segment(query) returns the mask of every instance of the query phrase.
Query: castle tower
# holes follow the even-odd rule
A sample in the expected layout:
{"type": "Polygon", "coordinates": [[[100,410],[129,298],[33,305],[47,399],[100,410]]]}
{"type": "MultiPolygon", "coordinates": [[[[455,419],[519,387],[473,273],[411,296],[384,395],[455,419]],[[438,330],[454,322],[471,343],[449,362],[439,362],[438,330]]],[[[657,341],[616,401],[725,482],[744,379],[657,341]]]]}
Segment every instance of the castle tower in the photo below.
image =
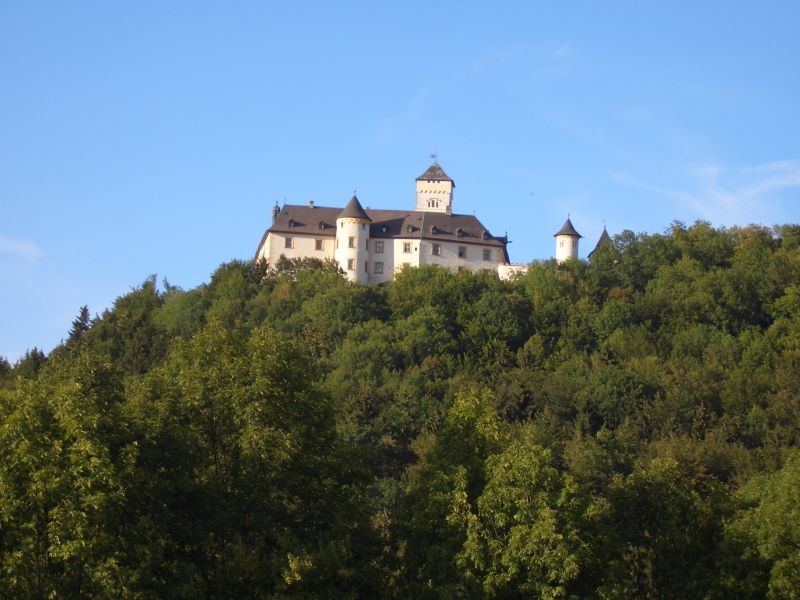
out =
{"type": "Polygon", "coordinates": [[[369,229],[371,220],[364,210],[355,194],[346,206],[339,214],[336,220],[336,236],[335,259],[350,281],[355,281],[364,284],[368,283],[368,251],[369,229]]]}
{"type": "Polygon", "coordinates": [[[613,244],[613,242],[607,231],[605,224],[603,230],[603,231],[594,249],[588,254],[587,258],[591,259],[592,255],[596,252],[602,247],[607,244],[613,244]]]}
{"type": "Polygon", "coordinates": [[[452,214],[452,199],[455,183],[443,170],[436,160],[423,174],[416,179],[416,211],[422,211],[452,214]]]}
{"type": "Polygon", "coordinates": [[[555,258],[558,263],[562,263],[568,260],[578,258],[578,250],[579,240],[582,236],[576,231],[569,217],[559,231],[554,234],[556,241],[556,253],[555,258]]]}

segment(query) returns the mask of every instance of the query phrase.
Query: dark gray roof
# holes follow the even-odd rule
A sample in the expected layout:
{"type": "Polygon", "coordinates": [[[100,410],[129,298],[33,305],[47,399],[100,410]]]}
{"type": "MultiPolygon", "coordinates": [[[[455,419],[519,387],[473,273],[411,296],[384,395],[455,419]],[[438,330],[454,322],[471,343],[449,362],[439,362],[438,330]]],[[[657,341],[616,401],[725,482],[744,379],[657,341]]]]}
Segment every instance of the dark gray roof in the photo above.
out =
{"type": "MultiPolygon", "coordinates": [[[[418,181],[422,180],[435,181],[448,181],[453,182],[453,181],[443,170],[438,162],[434,162],[425,172],[416,179],[418,181]]],[[[455,187],[454,182],[453,187],[455,187]]]]}
{"type": "Polygon", "coordinates": [[[354,218],[371,220],[370,218],[364,210],[356,196],[354,194],[351,199],[342,211],[339,213],[338,218],[354,218]]]}
{"type": "Polygon", "coordinates": [[[566,235],[580,238],[583,237],[575,229],[568,216],[567,219],[559,231],[554,234],[554,236],[566,235]]]}
{"type": "MultiPolygon", "coordinates": [[[[370,238],[420,238],[455,242],[461,240],[470,243],[502,248],[507,262],[506,238],[493,236],[481,222],[473,215],[450,214],[419,211],[381,210],[368,209],[363,211],[370,221],[370,238]]],[[[336,220],[345,211],[336,207],[297,205],[285,204],[267,233],[276,232],[286,235],[311,235],[321,237],[334,237],[336,233],[336,220]]],[[[265,232],[262,244],[266,238],[265,232]]]]}
{"type": "Polygon", "coordinates": [[[607,231],[605,225],[603,231],[595,247],[587,256],[590,257],[604,244],[609,243],[613,243],[607,231]]]}

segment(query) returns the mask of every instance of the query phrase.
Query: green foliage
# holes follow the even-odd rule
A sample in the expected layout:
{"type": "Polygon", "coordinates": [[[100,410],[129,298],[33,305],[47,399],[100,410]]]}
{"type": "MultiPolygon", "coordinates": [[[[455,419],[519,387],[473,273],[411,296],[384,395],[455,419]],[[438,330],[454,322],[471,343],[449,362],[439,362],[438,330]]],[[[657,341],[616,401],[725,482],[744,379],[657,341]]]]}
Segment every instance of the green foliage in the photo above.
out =
{"type": "Polygon", "coordinates": [[[24,355],[14,364],[13,371],[13,375],[27,379],[35,379],[41,370],[47,362],[47,358],[43,351],[35,347],[26,351],[24,355]]]}
{"type": "Polygon", "coordinates": [[[766,598],[789,599],[800,597],[800,455],[795,451],[790,455],[782,468],[774,473],[757,477],[743,489],[742,501],[751,507],[742,511],[736,520],[731,523],[728,534],[742,543],[742,559],[754,561],[753,555],[760,560],[768,574],[766,584],[766,598]]]}
{"type": "Polygon", "coordinates": [[[406,268],[383,287],[350,284],[333,262],[284,258],[272,265],[234,260],[219,267],[207,283],[187,291],[150,277],[94,320],[83,306],[61,346],[48,355],[34,348],[13,365],[0,358],[0,598],[231,598],[409,598],[797,598],[800,471],[800,230],[799,226],[724,228],[675,222],[661,235],[621,233],[585,261],[533,263],[526,274],[508,283],[491,274],[452,273],[439,267],[406,268]]]}

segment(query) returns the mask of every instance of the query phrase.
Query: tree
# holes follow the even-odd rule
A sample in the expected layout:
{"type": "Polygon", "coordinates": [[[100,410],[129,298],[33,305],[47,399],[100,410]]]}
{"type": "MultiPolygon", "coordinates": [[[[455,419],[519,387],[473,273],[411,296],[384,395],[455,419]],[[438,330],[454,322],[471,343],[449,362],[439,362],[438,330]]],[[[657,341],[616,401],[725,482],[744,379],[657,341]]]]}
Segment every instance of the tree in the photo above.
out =
{"type": "Polygon", "coordinates": [[[85,332],[89,330],[91,326],[91,320],[89,310],[87,305],[85,305],[80,308],[78,316],[72,321],[72,326],[68,334],[67,343],[69,345],[73,345],[80,342],[85,332]]]}
{"type": "Polygon", "coordinates": [[[47,358],[43,351],[35,347],[26,351],[24,355],[14,364],[13,373],[17,376],[27,379],[35,379],[47,362],[47,358]]]}
{"type": "Polygon", "coordinates": [[[767,597],[773,599],[800,599],[800,453],[795,451],[787,459],[783,467],[773,474],[758,476],[748,483],[743,491],[742,500],[749,505],[728,528],[728,536],[749,540],[751,545],[744,545],[742,558],[752,563],[752,559],[748,555],[748,547],[754,548],[758,556],[766,563],[768,572],[767,597]]]}
{"type": "Polygon", "coordinates": [[[415,448],[420,458],[419,463],[409,468],[397,516],[400,559],[400,574],[394,594],[400,597],[456,597],[470,594],[474,597],[480,594],[480,586],[467,578],[456,560],[468,536],[464,520],[452,516],[465,503],[472,505],[480,494],[485,484],[484,460],[501,448],[508,439],[508,429],[498,418],[493,407],[494,401],[488,392],[469,390],[459,394],[454,401],[440,430],[418,441],[415,448]]]}
{"type": "Polygon", "coordinates": [[[466,539],[455,560],[478,583],[486,598],[523,596],[547,599],[568,597],[581,571],[582,542],[579,522],[583,512],[576,484],[568,475],[563,475],[553,466],[550,453],[523,436],[486,460],[487,483],[474,504],[470,503],[465,489],[461,489],[448,520],[460,522],[467,532],[466,539]]]}
{"type": "Polygon", "coordinates": [[[141,542],[154,549],[143,568],[151,574],[141,583],[148,592],[211,597],[247,596],[258,590],[261,595],[322,596],[351,595],[359,586],[369,590],[371,571],[365,558],[359,569],[350,567],[358,555],[370,552],[370,541],[357,491],[358,467],[348,449],[337,442],[331,404],[315,385],[315,370],[299,344],[263,325],[247,336],[240,328],[228,329],[214,318],[188,342],[177,341],[164,364],[149,374],[140,385],[129,408],[131,418],[141,429],[139,472],[133,500],[138,528],[146,532],[141,542]]]}
{"type": "Polygon", "coordinates": [[[37,382],[24,381],[4,400],[13,404],[0,410],[5,417],[0,436],[0,560],[3,583],[2,597],[107,597],[124,595],[136,578],[119,542],[125,505],[125,474],[135,456],[135,448],[127,444],[125,438],[126,427],[118,411],[122,398],[119,374],[105,360],[83,353],[67,361],[50,365],[37,382]]]}

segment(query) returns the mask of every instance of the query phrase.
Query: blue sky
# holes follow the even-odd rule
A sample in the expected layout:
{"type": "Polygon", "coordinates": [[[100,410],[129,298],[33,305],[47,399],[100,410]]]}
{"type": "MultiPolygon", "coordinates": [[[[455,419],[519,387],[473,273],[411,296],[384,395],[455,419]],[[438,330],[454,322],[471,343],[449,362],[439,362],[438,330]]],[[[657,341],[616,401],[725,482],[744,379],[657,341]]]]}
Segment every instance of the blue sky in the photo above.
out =
{"type": "Polygon", "coordinates": [[[708,219],[715,225],[800,222],[800,35],[800,2],[408,2],[176,2],[0,2],[0,355],[15,361],[29,346],[49,350],[63,338],[81,304],[98,313],[153,272],[186,289],[203,282],[222,261],[252,257],[276,201],[344,205],[355,188],[364,204],[378,209],[414,206],[414,178],[425,170],[434,151],[456,184],[455,211],[476,213],[495,235],[509,232],[511,260],[519,263],[553,255],[553,237],[568,212],[584,237],[581,255],[590,250],[606,222],[610,231],[662,232],[672,220],[708,219]]]}

